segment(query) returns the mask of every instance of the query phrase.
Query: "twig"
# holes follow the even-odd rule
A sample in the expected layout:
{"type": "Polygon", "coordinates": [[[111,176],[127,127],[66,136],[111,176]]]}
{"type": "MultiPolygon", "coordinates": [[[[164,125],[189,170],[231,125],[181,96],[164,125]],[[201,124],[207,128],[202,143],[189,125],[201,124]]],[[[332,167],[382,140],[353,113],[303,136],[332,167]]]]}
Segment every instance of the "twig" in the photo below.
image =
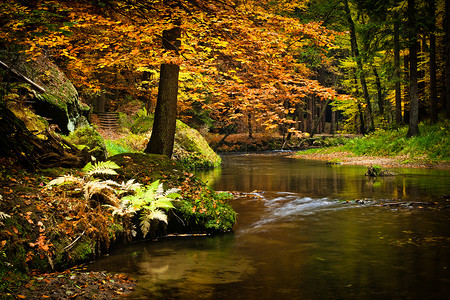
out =
{"type": "Polygon", "coordinates": [[[383,206],[391,206],[408,205],[408,206],[415,205],[431,205],[435,203],[421,202],[396,202],[394,203],[385,203],[380,205],[383,206]]]}
{"type": "Polygon", "coordinates": [[[69,250],[80,238],[84,235],[85,231],[85,229],[80,235],[79,237],[78,237],[71,243],[62,250],[69,250]]]}

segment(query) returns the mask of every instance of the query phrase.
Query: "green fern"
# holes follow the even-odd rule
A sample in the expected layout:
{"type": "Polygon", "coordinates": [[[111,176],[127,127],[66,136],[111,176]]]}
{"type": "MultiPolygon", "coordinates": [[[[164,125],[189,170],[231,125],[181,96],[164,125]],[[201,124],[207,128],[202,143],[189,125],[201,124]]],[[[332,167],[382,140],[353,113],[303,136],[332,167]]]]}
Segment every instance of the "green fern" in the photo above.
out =
{"type": "Polygon", "coordinates": [[[102,174],[111,175],[117,175],[117,173],[114,169],[120,169],[120,165],[119,167],[115,162],[109,161],[105,161],[103,162],[99,162],[94,164],[88,163],[83,169],[84,172],[86,176],[98,175],[102,174]]]}
{"type": "Polygon", "coordinates": [[[180,196],[177,192],[180,190],[176,189],[170,189],[164,192],[163,184],[157,180],[151,184],[140,188],[136,190],[135,194],[124,196],[121,200],[121,204],[119,208],[113,208],[113,214],[117,214],[122,215],[132,213],[141,212],[141,221],[140,225],[144,238],[148,234],[152,220],[158,220],[167,223],[167,216],[163,209],[168,210],[174,208],[172,201],[180,196]]]}
{"type": "MultiPolygon", "coordinates": [[[[181,197],[178,193],[179,189],[173,188],[165,191],[162,183],[158,180],[149,185],[144,186],[131,180],[121,183],[111,180],[102,180],[91,177],[98,174],[117,174],[114,170],[120,168],[118,165],[110,161],[94,164],[88,163],[83,169],[85,177],[78,177],[71,175],[65,175],[54,179],[48,183],[47,187],[59,186],[71,183],[75,184],[83,193],[86,200],[101,199],[105,206],[112,210],[112,214],[122,216],[140,213],[140,228],[145,238],[151,227],[152,220],[156,220],[167,223],[167,215],[165,211],[174,208],[173,203],[174,200],[181,197]]],[[[0,218],[5,218],[6,216],[0,214],[0,218]]]]}
{"type": "Polygon", "coordinates": [[[117,195],[123,194],[128,192],[132,192],[137,189],[140,185],[131,180],[126,183],[118,183],[112,180],[104,180],[94,179],[91,175],[102,174],[112,174],[110,175],[118,174],[113,170],[120,168],[116,163],[109,161],[94,164],[88,163],[83,169],[85,176],[83,177],[79,177],[72,175],[67,175],[61,176],[50,181],[47,185],[47,187],[59,186],[67,184],[76,184],[83,192],[86,200],[92,200],[94,196],[102,198],[103,202],[111,204],[113,206],[119,206],[119,199],[117,195]]]}

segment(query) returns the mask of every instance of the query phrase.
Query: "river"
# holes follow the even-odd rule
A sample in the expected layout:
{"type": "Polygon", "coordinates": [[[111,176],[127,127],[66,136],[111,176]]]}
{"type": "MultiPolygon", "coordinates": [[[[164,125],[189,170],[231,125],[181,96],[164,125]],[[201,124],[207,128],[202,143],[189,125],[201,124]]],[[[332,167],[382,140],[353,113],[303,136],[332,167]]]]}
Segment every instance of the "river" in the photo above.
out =
{"type": "Polygon", "coordinates": [[[450,172],[445,170],[395,169],[400,175],[375,179],[364,176],[367,167],[327,165],[323,162],[291,159],[281,154],[265,154],[225,155],[220,169],[197,174],[217,190],[236,192],[237,197],[230,203],[239,214],[233,233],[209,236],[173,237],[160,238],[157,242],[139,242],[118,250],[90,265],[88,269],[126,273],[138,279],[138,286],[128,299],[450,299],[450,202],[442,196],[450,192],[450,172]],[[387,206],[382,204],[400,202],[425,202],[426,204],[387,206]]]}

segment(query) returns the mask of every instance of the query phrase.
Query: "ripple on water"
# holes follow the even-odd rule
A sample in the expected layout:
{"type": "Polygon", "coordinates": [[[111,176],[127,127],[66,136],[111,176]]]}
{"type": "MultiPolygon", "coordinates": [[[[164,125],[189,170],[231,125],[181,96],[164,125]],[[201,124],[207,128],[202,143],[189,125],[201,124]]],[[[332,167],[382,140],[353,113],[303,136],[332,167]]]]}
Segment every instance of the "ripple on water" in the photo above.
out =
{"type": "Polygon", "coordinates": [[[282,223],[289,227],[289,223],[300,220],[305,216],[308,216],[316,214],[320,212],[342,209],[348,207],[347,205],[343,205],[342,202],[334,199],[324,198],[298,197],[300,195],[293,193],[288,193],[285,192],[281,193],[276,193],[273,198],[265,198],[263,199],[266,209],[258,221],[248,228],[250,230],[265,230],[267,225],[275,223],[279,224],[282,223]]]}

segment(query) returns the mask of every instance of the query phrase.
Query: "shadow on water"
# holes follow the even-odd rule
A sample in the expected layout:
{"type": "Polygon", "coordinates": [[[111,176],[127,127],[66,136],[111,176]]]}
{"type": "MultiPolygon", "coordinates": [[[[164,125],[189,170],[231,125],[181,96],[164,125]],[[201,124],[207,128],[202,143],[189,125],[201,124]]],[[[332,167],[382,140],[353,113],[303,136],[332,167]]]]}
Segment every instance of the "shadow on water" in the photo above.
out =
{"type": "Polygon", "coordinates": [[[372,179],[363,176],[367,168],[348,166],[330,166],[319,162],[289,159],[278,155],[225,155],[223,167],[208,174],[198,174],[203,178],[208,178],[214,189],[240,192],[232,204],[240,216],[232,234],[201,237],[165,238],[155,242],[138,243],[117,251],[91,265],[91,270],[104,270],[131,274],[139,280],[136,292],[131,295],[131,299],[380,299],[446,299],[450,293],[450,216],[449,203],[441,196],[449,192],[448,171],[426,170],[397,170],[401,176],[372,179]],[[378,204],[391,200],[405,201],[439,202],[439,204],[422,207],[385,207],[378,204]],[[366,199],[355,203],[356,199],[366,199]]]}

